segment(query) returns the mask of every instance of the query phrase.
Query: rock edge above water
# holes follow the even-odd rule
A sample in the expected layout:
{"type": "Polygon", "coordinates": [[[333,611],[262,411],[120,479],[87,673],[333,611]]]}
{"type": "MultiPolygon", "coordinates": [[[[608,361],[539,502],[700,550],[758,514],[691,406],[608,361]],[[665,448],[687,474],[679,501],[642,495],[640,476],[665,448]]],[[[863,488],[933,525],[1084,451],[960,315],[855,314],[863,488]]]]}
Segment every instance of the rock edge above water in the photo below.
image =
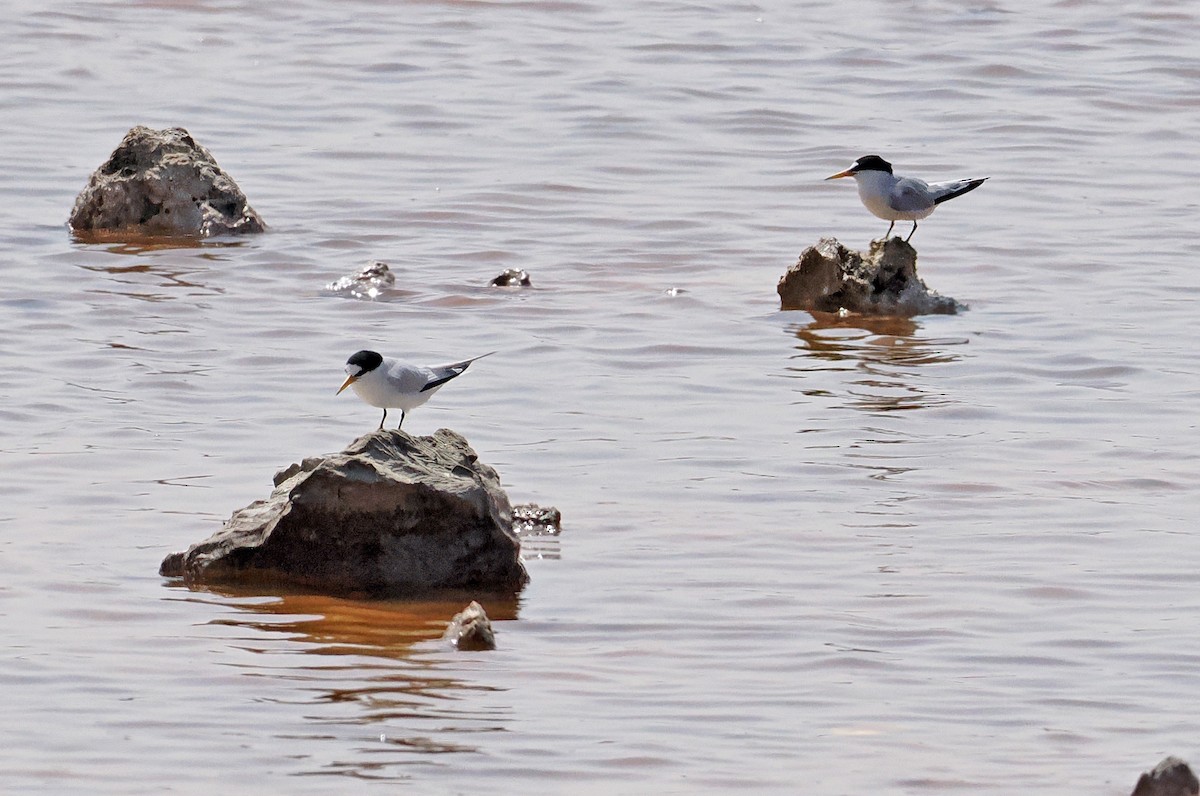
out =
{"type": "Polygon", "coordinates": [[[1143,773],[1130,796],[1197,796],[1200,792],[1200,782],[1185,761],[1173,756],[1169,756],[1161,761],[1152,771],[1143,773]]]}
{"type": "Polygon", "coordinates": [[[512,509],[495,470],[482,462],[460,434],[441,428],[429,437],[414,437],[400,430],[381,430],[362,436],[340,453],[310,458],[276,473],[272,495],[235,512],[222,530],[184,552],[167,555],[160,568],[161,575],[182,578],[189,585],[228,583],[289,583],[330,593],[399,596],[446,590],[518,592],[529,579],[520,556],[520,543],[512,528],[512,509]]]}
{"type": "Polygon", "coordinates": [[[234,180],[218,166],[212,155],[183,128],[156,130],[135,125],[105,162],[92,175],[76,200],[68,223],[76,234],[112,240],[145,237],[201,237],[264,232],[265,225],[234,180]]]}
{"type": "Polygon", "coordinates": [[[924,314],[954,314],[966,308],[954,300],[931,291],[916,274],[917,251],[900,237],[873,241],[866,255],[847,248],[835,238],[823,238],[803,251],[799,259],[780,280],[777,287],[782,309],[816,311],[836,313],[842,311],[868,315],[910,316],[924,314]]]}
{"type": "Polygon", "coordinates": [[[496,648],[495,636],[489,618],[481,605],[476,601],[472,601],[467,607],[452,618],[443,635],[443,639],[459,650],[468,651],[481,651],[492,650],[496,648]]]}

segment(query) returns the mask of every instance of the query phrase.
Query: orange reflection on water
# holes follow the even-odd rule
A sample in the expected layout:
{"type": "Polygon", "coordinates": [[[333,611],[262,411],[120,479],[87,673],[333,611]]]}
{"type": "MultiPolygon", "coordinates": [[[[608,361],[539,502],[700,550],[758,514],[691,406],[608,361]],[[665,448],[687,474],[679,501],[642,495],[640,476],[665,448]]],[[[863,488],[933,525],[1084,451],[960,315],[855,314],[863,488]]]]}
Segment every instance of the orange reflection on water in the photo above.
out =
{"type": "Polygon", "coordinates": [[[74,243],[82,245],[101,245],[114,254],[140,255],[156,251],[178,249],[226,248],[243,246],[246,241],[231,237],[207,238],[196,236],[182,236],[148,235],[119,231],[86,231],[70,230],[71,238],[74,243]]]}
{"type": "Polygon", "coordinates": [[[209,624],[251,628],[278,639],[280,634],[303,644],[296,650],[319,655],[361,655],[390,658],[406,658],[416,643],[440,638],[451,618],[473,599],[480,601],[492,622],[517,619],[518,599],[512,595],[483,596],[464,592],[417,600],[367,600],[302,593],[282,593],[265,597],[259,592],[222,587],[194,593],[199,601],[216,602],[238,610],[238,615],[212,619],[209,624]],[[225,599],[213,600],[211,594],[225,599]]]}

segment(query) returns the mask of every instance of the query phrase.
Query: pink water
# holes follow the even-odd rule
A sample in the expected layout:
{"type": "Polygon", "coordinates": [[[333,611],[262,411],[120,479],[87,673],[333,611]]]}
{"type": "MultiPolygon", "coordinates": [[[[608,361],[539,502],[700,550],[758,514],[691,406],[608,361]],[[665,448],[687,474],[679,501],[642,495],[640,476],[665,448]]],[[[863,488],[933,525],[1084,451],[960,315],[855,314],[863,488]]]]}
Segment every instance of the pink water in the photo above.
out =
{"type": "Polygon", "coordinates": [[[0,791],[15,793],[668,793],[1127,794],[1141,771],[1169,752],[1200,763],[1200,655],[1197,269],[1200,211],[1198,11],[1191,3],[873,2],[832,4],[516,2],[313,3],[7,4],[0,40],[0,695],[0,791]],[[454,427],[501,473],[512,500],[558,505],[565,531],[529,549],[530,585],[513,605],[491,604],[499,650],[456,654],[435,640],[458,603],[352,603],[313,596],[188,592],[155,575],[160,558],[214,532],[233,510],[268,493],[274,471],[305,456],[338,450],[377,423],[378,411],[337,390],[346,356],[364,346],[426,362],[498,350],[405,421],[414,434],[454,427]],[[941,207],[913,237],[928,285],[971,306],[962,315],[864,324],[779,311],[774,284],[805,246],[828,234],[860,248],[887,226],[861,208],[852,186],[821,179],[871,151],[927,179],[991,176],[981,189],[941,207]],[[64,225],[75,195],[132,124],[187,127],[237,180],[272,232],[238,242],[167,248],[73,243],[64,225]],[[378,258],[392,265],[400,290],[381,303],[333,298],[321,286],[378,258]],[[527,269],[535,288],[498,291],[485,284],[507,266],[527,269]]]}

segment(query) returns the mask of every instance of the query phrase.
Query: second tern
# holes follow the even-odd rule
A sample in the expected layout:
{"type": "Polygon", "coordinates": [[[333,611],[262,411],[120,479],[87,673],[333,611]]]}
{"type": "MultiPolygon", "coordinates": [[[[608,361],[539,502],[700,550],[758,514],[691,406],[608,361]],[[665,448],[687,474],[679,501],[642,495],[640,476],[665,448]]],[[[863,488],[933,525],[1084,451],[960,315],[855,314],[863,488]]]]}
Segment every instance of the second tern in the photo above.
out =
{"type": "Polygon", "coordinates": [[[382,429],[389,408],[401,409],[401,418],[397,428],[402,426],[406,413],[425,403],[444,384],[460,375],[475,361],[495,352],[448,364],[427,366],[405,363],[369,350],[360,350],[348,359],[345,369],[348,375],[336,394],[350,387],[366,403],[384,410],[379,428],[382,429]]]}
{"type": "Polygon", "coordinates": [[[934,183],[929,183],[913,177],[894,176],[892,165],[878,155],[867,155],[857,159],[850,168],[826,178],[828,180],[851,177],[855,179],[861,201],[872,214],[891,222],[885,237],[890,236],[896,220],[911,220],[914,226],[905,241],[911,238],[917,227],[917,221],[930,215],[940,203],[975,189],[988,178],[974,178],[934,183]]]}

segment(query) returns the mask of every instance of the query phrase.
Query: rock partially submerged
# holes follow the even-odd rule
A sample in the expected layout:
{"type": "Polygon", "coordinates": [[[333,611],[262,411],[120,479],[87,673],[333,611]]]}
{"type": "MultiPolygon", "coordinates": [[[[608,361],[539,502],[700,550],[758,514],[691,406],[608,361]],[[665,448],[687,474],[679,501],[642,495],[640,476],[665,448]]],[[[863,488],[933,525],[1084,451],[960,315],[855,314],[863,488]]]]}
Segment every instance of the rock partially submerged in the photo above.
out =
{"type": "Polygon", "coordinates": [[[956,301],[930,290],[916,274],[917,251],[898,236],[887,240],[874,240],[866,256],[845,247],[836,238],[822,238],[816,245],[806,248],[795,265],[780,279],[777,288],[782,308],[836,313],[842,311],[870,315],[956,314],[963,307],[956,301]]]}
{"type": "Polygon", "coordinates": [[[561,531],[561,513],[557,508],[548,506],[544,507],[534,504],[523,504],[512,507],[513,530],[521,537],[532,535],[558,535],[561,531]]]}
{"type": "Polygon", "coordinates": [[[363,593],[375,596],[409,595],[447,589],[516,593],[528,580],[512,525],[510,504],[494,469],[481,462],[463,437],[445,428],[421,438],[396,429],[375,431],[356,440],[343,452],[304,460],[276,473],[272,495],[235,512],[222,530],[185,551],[165,557],[159,574],[183,578],[187,584],[287,582],[333,594],[363,593]]]}
{"type": "Polygon", "coordinates": [[[497,287],[528,287],[532,286],[531,280],[528,274],[525,270],[516,268],[508,268],[492,279],[489,283],[490,286],[497,287]]]}
{"type": "Polygon", "coordinates": [[[496,646],[494,633],[487,614],[478,602],[472,601],[465,609],[454,616],[443,635],[443,639],[449,642],[459,650],[471,651],[494,650],[496,646]]]}
{"type": "Polygon", "coordinates": [[[1200,782],[1185,761],[1170,755],[1160,762],[1152,771],[1143,773],[1130,796],[1197,796],[1200,792],[1200,782]]]}
{"type": "Polygon", "coordinates": [[[358,299],[374,300],[395,286],[395,277],[387,264],[381,261],[374,261],[355,274],[344,276],[326,286],[325,291],[358,299]]]}
{"type": "Polygon", "coordinates": [[[87,185],[77,197],[69,221],[71,229],[78,234],[92,234],[108,239],[149,236],[198,237],[263,232],[265,225],[232,178],[219,167],[212,155],[183,128],[156,130],[137,125],[130,130],[110,158],[92,174],[87,185]]]}

